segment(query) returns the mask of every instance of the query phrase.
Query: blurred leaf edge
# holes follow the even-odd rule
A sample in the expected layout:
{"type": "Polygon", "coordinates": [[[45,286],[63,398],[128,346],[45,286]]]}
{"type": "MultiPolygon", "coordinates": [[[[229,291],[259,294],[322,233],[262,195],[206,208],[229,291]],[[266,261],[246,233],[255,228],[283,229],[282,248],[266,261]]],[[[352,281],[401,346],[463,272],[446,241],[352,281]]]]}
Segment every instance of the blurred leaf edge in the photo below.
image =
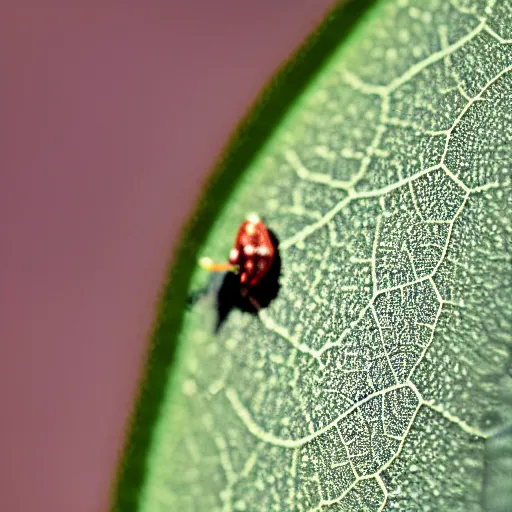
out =
{"type": "Polygon", "coordinates": [[[123,445],[116,465],[110,496],[110,512],[136,512],[139,508],[139,496],[145,480],[147,456],[150,448],[154,426],[159,416],[159,410],[175,357],[178,337],[182,324],[191,277],[197,265],[197,255],[225,201],[231,193],[241,175],[255,157],[310,81],[360,22],[377,0],[340,0],[328,11],[319,25],[276,71],[232,133],[202,188],[196,207],[182,229],[177,249],[173,253],[156,302],[155,319],[149,333],[145,359],[142,364],[137,391],[125,430],[123,445]]]}

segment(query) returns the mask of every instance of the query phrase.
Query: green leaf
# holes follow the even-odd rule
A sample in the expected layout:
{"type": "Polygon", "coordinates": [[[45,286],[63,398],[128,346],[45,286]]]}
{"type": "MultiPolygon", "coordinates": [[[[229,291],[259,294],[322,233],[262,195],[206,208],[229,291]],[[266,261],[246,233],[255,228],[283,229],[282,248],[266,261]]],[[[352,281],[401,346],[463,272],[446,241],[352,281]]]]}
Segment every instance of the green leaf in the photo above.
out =
{"type": "Polygon", "coordinates": [[[115,496],[115,511],[304,511],[309,510],[506,511],[512,508],[512,218],[512,6],[507,0],[381,0],[358,20],[364,1],[338,9],[274,84],[233,144],[186,235],[162,301],[147,370],[115,496]],[[217,331],[217,300],[212,290],[186,311],[185,297],[207,287],[212,277],[194,265],[199,255],[225,261],[240,222],[251,211],[258,211],[279,239],[281,272],[278,296],[256,315],[233,308],[217,331]]]}

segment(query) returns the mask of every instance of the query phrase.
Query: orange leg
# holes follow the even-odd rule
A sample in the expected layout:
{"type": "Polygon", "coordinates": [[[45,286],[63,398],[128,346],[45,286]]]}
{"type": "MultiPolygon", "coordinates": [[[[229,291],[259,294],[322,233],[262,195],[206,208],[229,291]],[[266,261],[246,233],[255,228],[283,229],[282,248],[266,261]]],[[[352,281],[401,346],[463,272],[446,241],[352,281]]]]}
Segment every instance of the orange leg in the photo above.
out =
{"type": "Polygon", "coordinates": [[[214,263],[209,257],[204,257],[199,260],[199,265],[204,269],[211,272],[220,272],[229,271],[236,272],[238,269],[238,267],[228,262],[222,263],[214,263]]]}

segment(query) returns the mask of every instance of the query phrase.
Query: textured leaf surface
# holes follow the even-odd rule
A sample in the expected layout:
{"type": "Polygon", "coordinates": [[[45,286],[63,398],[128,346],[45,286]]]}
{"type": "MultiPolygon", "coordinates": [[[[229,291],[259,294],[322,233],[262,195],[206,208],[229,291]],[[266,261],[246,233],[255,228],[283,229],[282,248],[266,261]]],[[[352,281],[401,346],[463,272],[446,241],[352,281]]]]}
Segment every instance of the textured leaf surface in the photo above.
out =
{"type": "MultiPolygon", "coordinates": [[[[151,447],[141,511],[304,511],[308,510],[351,511],[376,510],[443,511],[511,510],[511,481],[512,368],[510,361],[512,318],[511,214],[512,114],[512,6],[508,0],[421,1],[382,0],[329,60],[246,171],[217,220],[201,253],[225,261],[238,226],[248,211],[259,211],[279,238],[282,261],[281,289],[276,299],[257,316],[234,310],[215,335],[215,296],[203,297],[186,315],[181,334],[178,362],[170,379],[151,447]]],[[[198,269],[192,288],[201,288],[210,277],[198,269]]]]}

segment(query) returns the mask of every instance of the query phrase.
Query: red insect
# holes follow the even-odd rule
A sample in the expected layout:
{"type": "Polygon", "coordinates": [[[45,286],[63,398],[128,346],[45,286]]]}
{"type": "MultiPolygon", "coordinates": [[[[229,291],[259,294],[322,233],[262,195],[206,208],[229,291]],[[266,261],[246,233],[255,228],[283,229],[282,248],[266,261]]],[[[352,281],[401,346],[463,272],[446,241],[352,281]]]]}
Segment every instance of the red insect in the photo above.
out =
{"type": "MultiPolygon", "coordinates": [[[[240,226],[234,244],[229,255],[229,262],[223,263],[214,263],[209,257],[201,258],[199,262],[204,269],[214,272],[231,271],[240,274],[240,287],[241,295],[245,297],[249,296],[250,289],[256,287],[265,276],[271,267],[275,256],[275,249],[267,228],[261,219],[255,214],[250,214],[240,226]]],[[[255,301],[250,301],[256,306],[255,301]]]]}

